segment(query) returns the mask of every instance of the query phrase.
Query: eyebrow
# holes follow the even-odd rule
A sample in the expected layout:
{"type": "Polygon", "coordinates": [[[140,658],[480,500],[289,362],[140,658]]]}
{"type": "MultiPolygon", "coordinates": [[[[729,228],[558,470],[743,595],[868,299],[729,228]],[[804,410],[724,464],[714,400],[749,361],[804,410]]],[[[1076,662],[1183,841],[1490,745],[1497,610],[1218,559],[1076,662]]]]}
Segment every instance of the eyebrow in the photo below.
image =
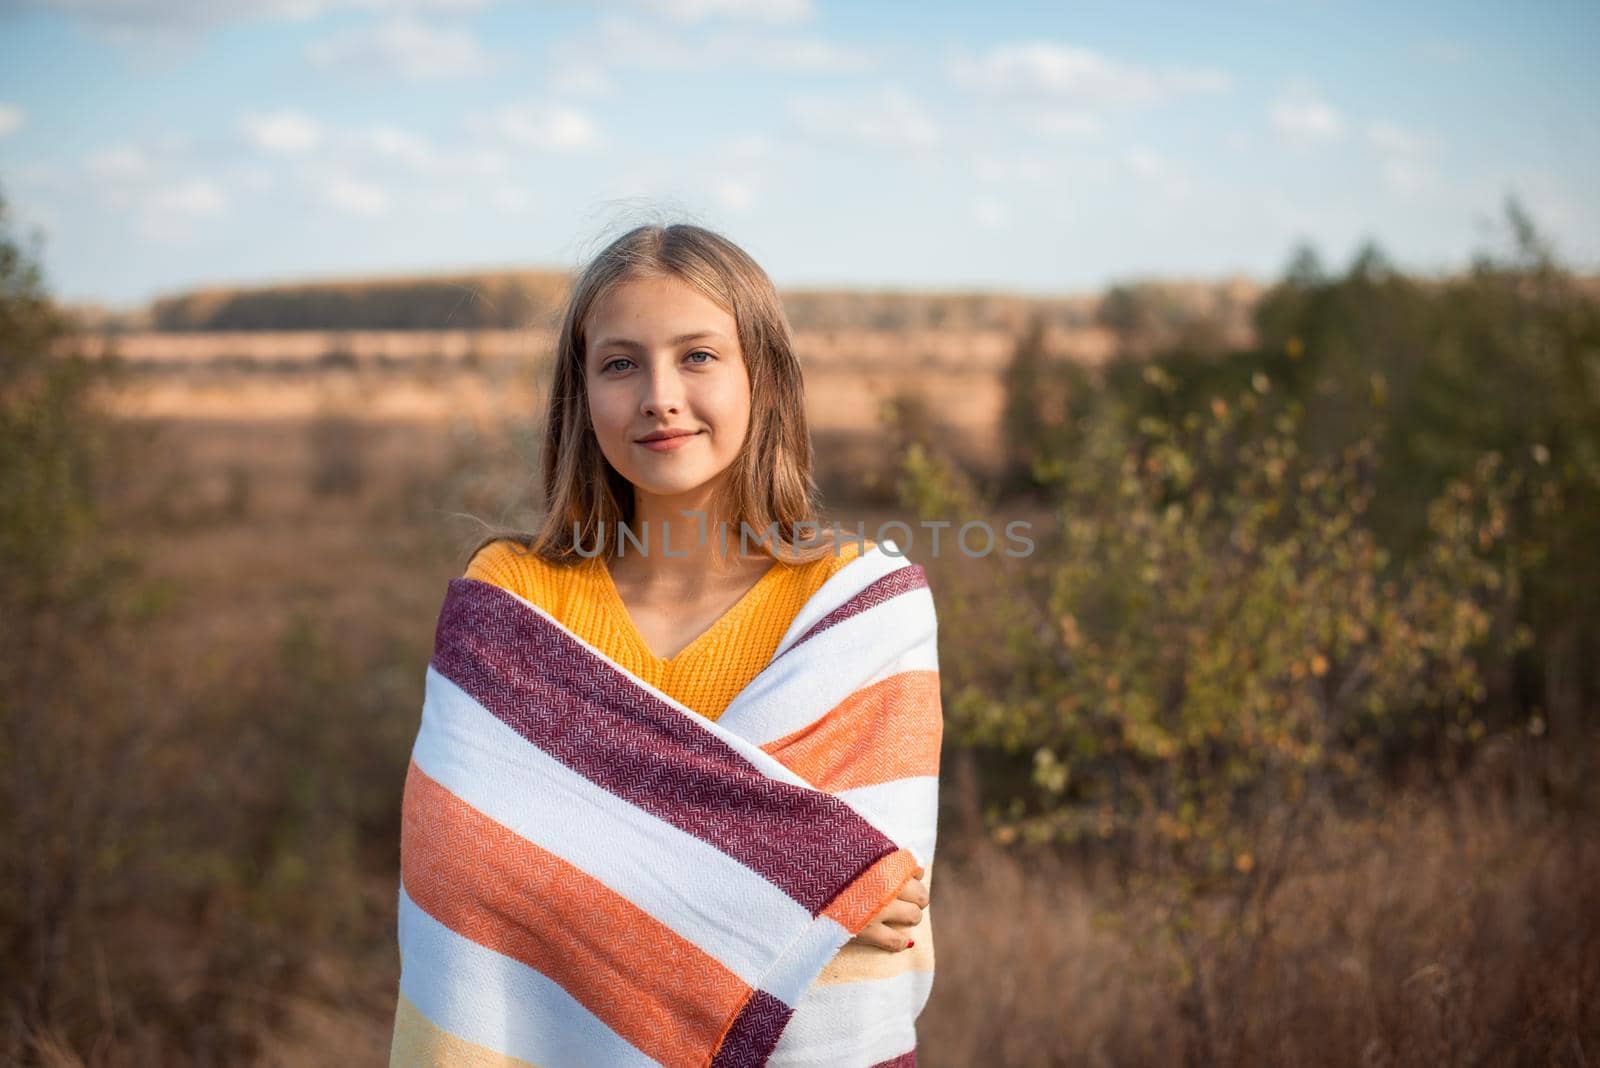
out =
{"type": "MultiPolygon", "coordinates": [[[[716,331],[700,331],[680,335],[670,340],[669,345],[679,345],[704,338],[715,338],[723,340],[727,340],[726,336],[716,331]]],[[[607,338],[596,343],[596,349],[602,349],[612,347],[619,347],[636,351],[643,350],[645,346],[637,342],[624,338],[607,338]]]]}

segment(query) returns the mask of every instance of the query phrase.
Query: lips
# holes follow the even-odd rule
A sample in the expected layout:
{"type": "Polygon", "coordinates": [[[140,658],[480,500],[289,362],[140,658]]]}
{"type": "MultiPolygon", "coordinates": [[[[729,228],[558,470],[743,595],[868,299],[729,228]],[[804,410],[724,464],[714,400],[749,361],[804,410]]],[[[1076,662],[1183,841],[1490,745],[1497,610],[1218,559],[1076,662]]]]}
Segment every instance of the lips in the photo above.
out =
{"type": "Polygon", "coordinates": [[[637,439],[641,443],[647,443],[668,440],[679,437],[691,436],[697,432],[686,430],[669,430],[665,431],[658,431],[637,439]]]}
{"type": "Polygon", "coordinates": [[[638,448],[647,449],[651,452],[676,452],[699,435],[698,429],[687,433],[678,433],[668,429],[667,432],[660,432],[653,438],[641,438],[637,442],[638,448]]]}

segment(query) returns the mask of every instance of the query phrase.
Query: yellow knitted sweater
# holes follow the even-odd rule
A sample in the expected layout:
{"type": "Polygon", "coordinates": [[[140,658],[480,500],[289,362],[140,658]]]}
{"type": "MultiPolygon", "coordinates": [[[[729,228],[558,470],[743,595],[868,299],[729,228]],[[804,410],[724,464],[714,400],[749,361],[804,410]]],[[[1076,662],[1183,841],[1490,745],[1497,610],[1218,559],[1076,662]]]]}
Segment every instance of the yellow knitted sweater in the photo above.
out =
{"type": "Polygon", "coordinates": [[[837,552],[805,564],[779,560],[736,604],[672,658],[657,657],[641,638],[602,560],[598,556],[572,565],[556,565],[504,538],[482,548],[472,559],[463,577],[489,582],[514,592],[552,615],[557,621],[631,673],[708,718],[716,720],[741,690],[769,663],[785,632],[810,596],[836,572],[863,550],[857,541],[842,541],[837,552]]]}

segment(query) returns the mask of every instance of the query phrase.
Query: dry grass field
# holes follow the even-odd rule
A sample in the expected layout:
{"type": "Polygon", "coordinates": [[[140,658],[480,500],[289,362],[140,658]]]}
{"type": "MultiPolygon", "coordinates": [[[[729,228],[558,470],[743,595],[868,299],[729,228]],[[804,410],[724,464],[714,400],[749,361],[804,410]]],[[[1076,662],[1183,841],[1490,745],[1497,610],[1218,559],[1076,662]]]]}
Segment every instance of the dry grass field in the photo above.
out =
{"type": "MultiPolygon", "coordinates": [[[[480,427],[533,418],[542,410],[553,338],[546,331],[343,331],[124,334],[94,339],[90,352],[116,351],[130,373],[109,401],[118,415],[172,421],[218,420],[232,423],[341,417],[372,424],[480,427]]],[[[797,351],[805,370],[810,422],[818,436],[875,436],[882,405],[900,393],[924,398],[940,422],[962,438],[961,448],[980,463],[994,459],[994,430],[1003,397],[998,376],[1012,353],[1014,337],[1003,331],[976,332],[835,330],[797,336],[797,351]]],[[[1046,341],[1054,351],[1091,363],[1106,358],[1113,340],[1104,330],[1052,331],[1046,341]]]]}

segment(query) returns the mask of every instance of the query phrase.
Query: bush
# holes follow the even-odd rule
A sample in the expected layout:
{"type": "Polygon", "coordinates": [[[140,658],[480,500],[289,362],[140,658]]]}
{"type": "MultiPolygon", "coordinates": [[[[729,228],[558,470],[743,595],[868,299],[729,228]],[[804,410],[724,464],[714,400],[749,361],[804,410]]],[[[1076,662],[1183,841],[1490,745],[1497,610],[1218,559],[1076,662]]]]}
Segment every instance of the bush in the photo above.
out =
{"type": "MultiPolygon", "coordinates": [[[[1257,372],[1267,374],[1275,390],[1303,404],[1297,445],[1313,456],[1330,460],[1365,438],[1379,442],[1387,461],[1376,473],[1369,519],[1377,541],[1398,560],[1425,556],[1432,539],[1430,504],[1458,480],[1471,479],[1482,454],[1495,451],[1512,486],[1496,557],[1509,583],[1519,587],[1514,616],[1495,623],[1503,635],[1524,628],[1532,639],[1516,657],[1485,662],[1491,728],[1510,728],[1536,717],[1548,723],[1552,736],[1576,754],[1600,704],[1600,624],[1587,591],[1600,587],[1600,289],[1558,263],[1525,213],[1514,202],[1506,207],[1510,250],[1484,254],[1466,271],[1443,278],[1416,278],[1397,271],[1375,245],[1364,248],[1341,275],[1328,273],[1311,250],[1303,250],[1256,309],[1257,343],[1223,355],[1176,346],[1145,360],[1126,359],[1112,370],[1109,388],[1135,419],[1148,414],[1174,422],[1246,387],[1257,372]],[[1167,378],[1170,389],[1150,389],[1141,377],[1151,364],[1167,378]]],[[[1568,785],[1586,773],[1581,761],[1565,773],[1568,785]]]]}
{"type": "Polygon", "coordinates": [[[106,962],[97,926],[133,892],[129,877],[139,846],[139,794],[126,786],[139,778],[152,741],[137,685],[119,667],[129,655],[131,629],[153,602],[133,582],[136,562],[117,545],[97,505],[97,483],[106,467],[103,424],[91,403],[91,391],[115,365],[72,352],[69,324],[47,295],[34,255],[12,236],[4,202],[0,197],[0,612],[6,634],[0,648],[0,1033],[0,1060],[16,1064],[33,1040],[81,1047],[105,1022],[106,1005],[93,984],[120,968],[106,962]]]}

